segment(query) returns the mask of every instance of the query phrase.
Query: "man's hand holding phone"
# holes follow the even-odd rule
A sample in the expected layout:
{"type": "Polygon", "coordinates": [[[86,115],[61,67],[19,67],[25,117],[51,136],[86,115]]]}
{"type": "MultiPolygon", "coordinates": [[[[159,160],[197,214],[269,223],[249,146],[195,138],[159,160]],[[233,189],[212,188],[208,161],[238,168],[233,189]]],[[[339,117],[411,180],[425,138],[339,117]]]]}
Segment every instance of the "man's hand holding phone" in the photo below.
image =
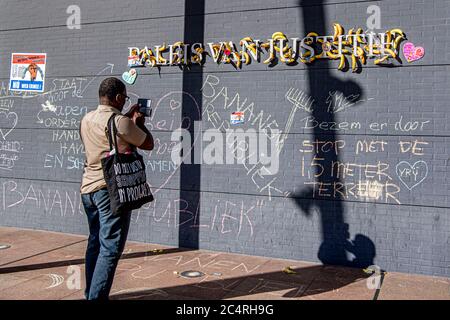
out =
{"type": "Polygon", "coordinates": [[[154,143],[152,134],[148,130],[145,125],[145,117],[151,115],[150,103],[151,100],[145,100],[149,102],[142,103],[141,99],[139,99],[137,104],[134,104],[130,109],[125,115],[131,119],[136,125],[138,127],[146,133],[147,137],[144,142],[139,148],[145,150],[152,150],[154,147],[154,143]]]}
{"type": "Polygon", "coordinates": [[[152,150],[154,147],[154,143],[152,134],[148,130],[145,125],[145,117],[150,117],[152,112],[151,105],[151,99],[138,99],[138,103],[133,105],[130,109],[125,115],[131,119],[141,130],[145,132],[147,136],[143,144],[138,148],[145,150],[152,150]]]}
{"type": "Polygon", "coordinates": [[[144,114],[139,111],[139,104],[134,104],[130,109],[125,115],[126,116],[130,118],[136,125],[144,125],[145,123],[145,118],[144,114]]]}

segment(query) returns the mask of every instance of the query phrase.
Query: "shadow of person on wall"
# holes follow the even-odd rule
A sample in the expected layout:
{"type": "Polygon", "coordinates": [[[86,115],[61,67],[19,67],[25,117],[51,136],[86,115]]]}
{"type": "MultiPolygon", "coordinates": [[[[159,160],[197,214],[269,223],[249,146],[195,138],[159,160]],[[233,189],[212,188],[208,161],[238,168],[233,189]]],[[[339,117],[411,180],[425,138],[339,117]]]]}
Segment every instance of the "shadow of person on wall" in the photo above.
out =
{"type": "MultiPolygon", "coordinates": [[[[318,184],[331,185],[342,184],[341,179],[332,172],[332,164],[339,161],[339,155],[333,152],[324,152],[319,148],[314,155],[316,159],[320,159],[321,166],[316,166],[316,180],[313,188],[308,186],[293,196],[296,203],[306,215],[310,215],[314,206],[319,212],[322,228],[322,242],[318,254],[319,260],[325,264],[361,267],[366,267],[373,264],[373,259],[376,255],[375,246],[367,236],[357,235],[354,240],[349,239],[349,227],[345,220],[343,198],[340,193],[336,193],[334,198],[319,196],[314,191],[318,184]],[[355,255],[354,259],[347,258],[351,254],[355,255]]],[[[331,74],[329,60],[323,59],[311,65],[307,65],[309,92],[316,102],[311,115],[317,122],[331,123],[336,122],[335,113],[327,109],[326,102],[331,92],[340,93],[345,97],[351,96],[363,98],[363,90],[357,83],[351,80],[345,81],[331,74]]],[[[200,220],[200,198],[201,168],[199,164],[194,164],[193,157],[195,151],[192,147],[192,164],[182,164],[180,168],[180,198],[188,202],[192,212],[196,212],[197,216],[193,217],[180,208],[179,217],[179,247],[199,249],[199,231],[196,225],[200,220]]],[[[185,1],[185,14],[184,43],[204,43],[204,24],[205,0],[185,1]]],[[[327,22],[323,0],[299,0],[304,32],[314,31],[321,35],[325,35],[327,22]]],[[[194,65],[191,70],[183,70],[183,92],[187,92],[198,101],[198,105],[202,106],[202,97],[201,90],[203,79],[203,67],[194,65]]],[[[182,106],[182,127],[190,132],[194,136],[193,122],[201,119],[201,113],[194,112],[191,101],[184,95],[182,106]]],[[[324,141],[335,143],[339,139],[334,131],[325,131],[317,126],[313,130],[313,140],[324,141]]]]}
{"type": "MultiPolygon", "coordinates": [[[[320,186],[341,186],[342,182],[338,175],[333,174],[333,165],[339,161],[339,152],[325,152],[320,148],[315,148],[313,155],[315,163],[315,181],[310,182],[314,187],[308,186],[293,195],[295,202],[307,217],[317,210],[321,218],[322,240],[317,257],[323,264],[338,265],[363,268],[372,265],[376,252],[374,243],[366,236],[359,234],[355,236],[354,240],[350,240],[349,227],[345,220],[343,197],[340,192],[334,192],[333,197],[320,195],[317,191],[320,186]],[[354,255],[354,259],[348,258],[350,254],[354,255]]],[[[316,104],[312,111],[311,116],[319,123],[331,123],[336,122],[335,113],[327,109],[327,101],[331,92],[340,93],[345,97],[352,96],[363,97],[363,89],[355,82],[351,80],[345,81],[332,75],[330,71],[331,66],[328,59],[323,59],[305,67],[308,73],[309,93],[315,100],[316,104]]],[[[298,0],[303,20],[303,30],[306,34],[313,31],[321,35],[326,35],[327,20],[323,0],[298,0]]],[[[315,125],[312,134],[312,140],[325,141],[335,143],[339,140],[336,131],[325,131],[315,125]]]]}

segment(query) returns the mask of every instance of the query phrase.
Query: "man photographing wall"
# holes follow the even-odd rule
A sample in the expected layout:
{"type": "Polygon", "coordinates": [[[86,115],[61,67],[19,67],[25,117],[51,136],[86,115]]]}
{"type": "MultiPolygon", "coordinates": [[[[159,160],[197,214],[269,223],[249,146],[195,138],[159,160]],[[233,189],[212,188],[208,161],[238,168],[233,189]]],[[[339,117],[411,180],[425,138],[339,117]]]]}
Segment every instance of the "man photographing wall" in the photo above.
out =
{"type": "Polygon", "coordinates": [[[153,138],[150,132],[146,129],[144,115],[139,112],[137,104],[133,105],[125,115],[121,113],[126,101],[129,100],[125,85],[121,80],[111,77],[102,81],[99,88],[99,105],[96,110],[89,112],[82,120],[80,126],[80,132],[86,153],[86,158],[81,186],[81,192],[82,202],[87,216],[89,227],[89,236],[86,254],[86,283],[85,296],[87,300],[108,299],[117,265],[125,245],[129,228],[131,212],[118,215],[113,214],[110,204],[110,199],[103,174],[101,160],[111,152],[107,136],[107,122],[114,113],[117,130],[117,136],[118,150],[113,151],[120,153],[130,153],[135,151],[136,147],[145,150],[152,150],[154,145],[153,138]]]}

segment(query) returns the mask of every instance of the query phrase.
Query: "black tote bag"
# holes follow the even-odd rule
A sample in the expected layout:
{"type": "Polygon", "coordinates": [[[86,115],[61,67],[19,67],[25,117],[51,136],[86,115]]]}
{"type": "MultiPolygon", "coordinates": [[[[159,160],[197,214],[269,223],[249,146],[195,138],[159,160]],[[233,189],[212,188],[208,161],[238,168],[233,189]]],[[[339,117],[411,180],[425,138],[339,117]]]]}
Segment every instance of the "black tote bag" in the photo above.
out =
{"type": "Polygon", "coordinates": [[[117,130],[115,122],[115,114],[113,114],[108,121],[108,130],[107,130],[110,149],[112,151],[114,146],[115,152],[109,155],[101,160],[103,170],[104,178],[106,182],[110,200],[111,209],[113,213],[117,215],[126,213],[139,208],[143,205],[154,200],[150,187],[146,180],[145,165],[142,156],[135,151],[129,154],[121,154],[118,152],[117,135],[117,130]]]}

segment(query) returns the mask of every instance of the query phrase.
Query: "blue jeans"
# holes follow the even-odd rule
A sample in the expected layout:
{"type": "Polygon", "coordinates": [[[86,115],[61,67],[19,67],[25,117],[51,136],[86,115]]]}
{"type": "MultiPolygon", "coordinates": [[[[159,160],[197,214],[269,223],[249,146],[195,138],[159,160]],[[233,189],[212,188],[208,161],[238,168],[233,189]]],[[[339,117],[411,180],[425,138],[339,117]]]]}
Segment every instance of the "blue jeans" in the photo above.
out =
{"type": "Polygon", "coordinates": [[[84,208],[88,219],[89,229],[89,235],[85,261],[86,267],[85,273],[86,277],[86,285],[85,296],[87,300],[108,299],[117,265],[124,248],[128,233],[131,214],[113,215],[110,206],[110,201],[107,189],[102,189],[95,192],[81,195],[84,208]]]}

